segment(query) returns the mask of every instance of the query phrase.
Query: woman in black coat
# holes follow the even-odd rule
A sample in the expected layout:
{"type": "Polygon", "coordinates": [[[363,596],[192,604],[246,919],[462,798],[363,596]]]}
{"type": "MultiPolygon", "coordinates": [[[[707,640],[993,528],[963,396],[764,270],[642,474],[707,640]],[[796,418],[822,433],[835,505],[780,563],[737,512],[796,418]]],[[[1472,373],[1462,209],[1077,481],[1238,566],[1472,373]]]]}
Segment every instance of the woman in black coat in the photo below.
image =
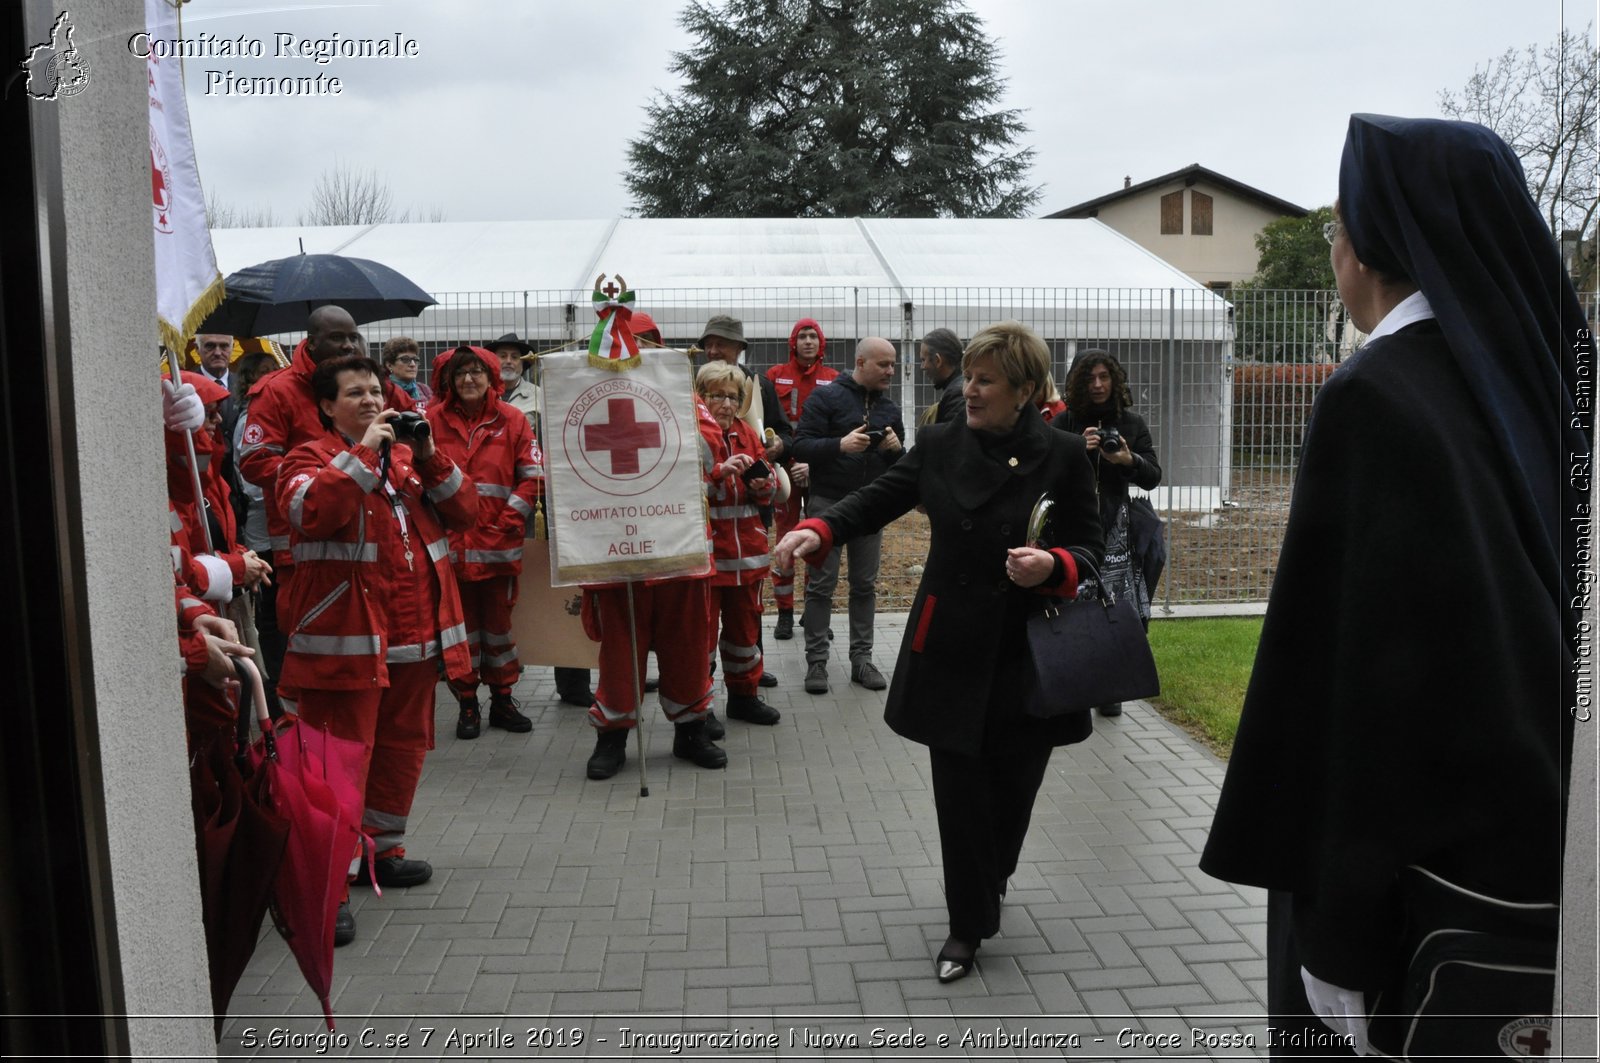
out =
{"type": "Polygon", "coordinates": [[[1133,410],[1126,372],[1117,358],[1105,350],[1083,350],[1075,359],[1066,382],[1066,413],[1052,421],[1052,427],[1084,435],[1091,461],[1097,473],[1101,519],[1106,541],[1105,560],[1102,575],[1115,593],[1134,602],[1141,618],[1148,624],[1150,590],[1144,585],[1142,571],[1132,554],[1129,527],[1129,484],[1150,491],[1160,484],[1162,475],[1149,429],[1143,417],[1133,410]]]}
{"type": "Polygon", "coordinates": [[[885,719],[897,734],[928,746],[940,832],[950,933],[935,966],[940,981],[952,981],[968,973],[981,940],[998,932],[1000,902],[1019,856],[1033,806],[1052,748],[1085,739],[1093,728],[1087,711],[1043,720],[1023,711],[1032,670],[1025,630],[1026,618],[1053,596],[1074,597],[1080,570],[1099,566],[1102,548],[1092,472],[1081,436],[1052,431],[1032,404],[1048,373],[1048,352],[1042,340],[1019,322],[1002,322],[977,333],[963,355],[965,419],[927,427],[907,456],[869,485],[851,494],[821,517],[802,522],[776,548],[783,565],[888,524],[920,503],[931,522],[931,548],[908,622],[887,700],[885,719]],[[1054,500],[1051,551],[1025,544],[1030,512],[1045,492],[1054,500]]]}

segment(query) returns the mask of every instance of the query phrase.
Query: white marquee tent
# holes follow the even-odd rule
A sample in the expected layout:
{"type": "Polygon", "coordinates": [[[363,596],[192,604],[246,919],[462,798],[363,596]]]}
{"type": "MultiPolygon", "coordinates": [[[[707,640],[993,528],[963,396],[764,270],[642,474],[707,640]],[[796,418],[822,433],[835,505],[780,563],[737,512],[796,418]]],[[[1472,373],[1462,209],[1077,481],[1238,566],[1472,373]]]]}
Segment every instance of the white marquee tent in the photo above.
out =
{"type": "Polygon", "coordinates": [[[1121,357],[1165,460],[1167,483],[1199,491],[1182,508],[1213,508],[1226,494],[1230,391],[1225,385],[1233,330],[1227,302],[1099,221],[1047,219],[624,219],[420,223],[224,230],[212,234],[223,273],[300,252],[331,252],[378,261],[406,275],[441,301],[418,319],[368,325],[369,340],[404,332],[428,346],[484,341],[513,330],[541,349],[580,340],[594,324],[588,298],[599,274],[622,275],[672,344],[693,342],[709,314],[730,313],[742,319],[757,367],[782,361],[793,321],[807,315],[822,323],[833,364],[844,365],[853,339],[880,334],[903,346],[902,403],[909,417],[932,396],[916,373],[915,340],[936,326],[951,327],[964,338],[992,320],[1022,319],[1051,342],[1059,380],[1077,349],[1105,346],[1121,357]]]}

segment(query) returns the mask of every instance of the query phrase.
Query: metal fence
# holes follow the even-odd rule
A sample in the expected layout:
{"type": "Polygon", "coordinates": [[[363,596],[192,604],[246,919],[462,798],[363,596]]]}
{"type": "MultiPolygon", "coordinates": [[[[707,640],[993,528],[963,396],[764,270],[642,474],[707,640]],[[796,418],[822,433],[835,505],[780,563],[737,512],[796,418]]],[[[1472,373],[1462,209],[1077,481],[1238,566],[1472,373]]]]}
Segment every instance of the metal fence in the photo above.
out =
{"type": "MultiPolygon", "coordinates": [[[[1009,318],[1025,322],[1048,341],[1058,383],[1079,351],[1096,347],[1115,353],[1127,370],[1135,408],[1149,422],[1164,475],[1151,500],[1168,525],[1169,564],[1154,596],[1159,614],[1197,606],[1235,608],[1265,601],[1276,564],[1301,432],[1317,387],[1355,338],[1334,292],[1168,289],[866,288],[811,287],[639,290],[637,308],[652,314],[670,346],[692,345],[710,314],[731,313],[744,321],[750,366],[760,372],[787,359],[787,338],[793,322],[802,315],[819,320],[827,338],[827,362],[844,372],[853,362],[853,343],[866,336],[885,336],[901,348],[900,374],[893,388],[909,427],[936,396],[918,369],[917,339],[935,327],[949,327],[964,339],[988,323],[1009,318]]],[[[595,322],[587,290],[438,293],[439,304],[416,319],[376,323],[363,328],[374,351],[394,335],[410,335],[423,348],[425,372],[436,354],[462,341],[481,343],[515,330],[541,351],[581,341],[595,322]]],[[[879,604],[886,609],[908,609],[928,543],[927,519],[913,512],[886,530],[879,604]]]]}

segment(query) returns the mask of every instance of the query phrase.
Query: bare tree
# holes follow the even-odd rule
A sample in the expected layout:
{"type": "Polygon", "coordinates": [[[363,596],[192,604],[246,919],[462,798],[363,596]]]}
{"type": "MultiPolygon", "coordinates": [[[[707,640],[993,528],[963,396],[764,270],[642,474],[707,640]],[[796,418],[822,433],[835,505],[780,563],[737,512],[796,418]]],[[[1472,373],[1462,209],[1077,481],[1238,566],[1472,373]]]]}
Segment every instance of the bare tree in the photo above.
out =
{"type": "Polygon", "coordinates": [[[358,171],[337,162],[333,167],[322,172],[313,185],[310,206],[298,214],[298,223],[305,225],[363,225],[420,221],[436,222],[446,220],[443,206],[396,208],[392,187],[374,170],[358,171]]]}
{"type": "Polygon", "coordinates": [[[310,206],[299,213],[298,222],[305,225],[366,225],[396,220],[392,189],[374,170],[358,171],[339,162],[318,175],[312,189],[310,206]]]}
{"type": "Polygon", "coordinates": [[[1441,90],[1438,105],[1447,117],[1478,122],[1496,131],[1522,160],[1530,191],[1558,238],[1566,230],[1575,230],[1587,241],[1598,209],[1596,191],[1600,165],[1596,144],[1597,98],[1597,63],[1600,53],[1588,43],[1593,35],[1589,26],[1580,34],[1563,30],[1555,42],[1543,48],[1510,49],[1475,71],[1459,94],[1441,90]]]}
{"type": "Polygon", "coordinates": [[[274,227],[278,224],[270,207],[258,209],[242,208],[226,202],[214,191],[207,191],[205,198],[206,220],[209,229],[254,228],[274,227]]]}

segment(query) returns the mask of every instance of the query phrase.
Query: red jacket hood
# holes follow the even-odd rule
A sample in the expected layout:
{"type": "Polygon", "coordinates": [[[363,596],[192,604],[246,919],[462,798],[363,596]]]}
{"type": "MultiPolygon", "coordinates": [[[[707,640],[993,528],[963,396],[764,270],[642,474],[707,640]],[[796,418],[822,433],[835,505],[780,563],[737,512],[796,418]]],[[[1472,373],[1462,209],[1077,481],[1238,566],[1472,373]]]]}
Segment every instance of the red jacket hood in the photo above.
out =
{"type": "Polygon", "coordinates": [[[499,358],[486,348],[462,344],[456,348],[440,352],[434,361],[432,385],[436,404],[457,405],[451,381],[446,379],[445,370],[457,352],[464,347],[474,352],[485,365],[489,380],[489,400],[498,400],[504,392],[504,384],[501,378],[499,358]]]}
{"type": "Polygon", "coordinates": [[[805,317],[798,320],[792,328],[789,336],[788,351],[791,359],[796,359],[796,344],[798,333],[802,328],[810,327],[817,332],[819,338],[818,365],[826,360],[826,337],[818,322],[814,319],[805,317]]]}

